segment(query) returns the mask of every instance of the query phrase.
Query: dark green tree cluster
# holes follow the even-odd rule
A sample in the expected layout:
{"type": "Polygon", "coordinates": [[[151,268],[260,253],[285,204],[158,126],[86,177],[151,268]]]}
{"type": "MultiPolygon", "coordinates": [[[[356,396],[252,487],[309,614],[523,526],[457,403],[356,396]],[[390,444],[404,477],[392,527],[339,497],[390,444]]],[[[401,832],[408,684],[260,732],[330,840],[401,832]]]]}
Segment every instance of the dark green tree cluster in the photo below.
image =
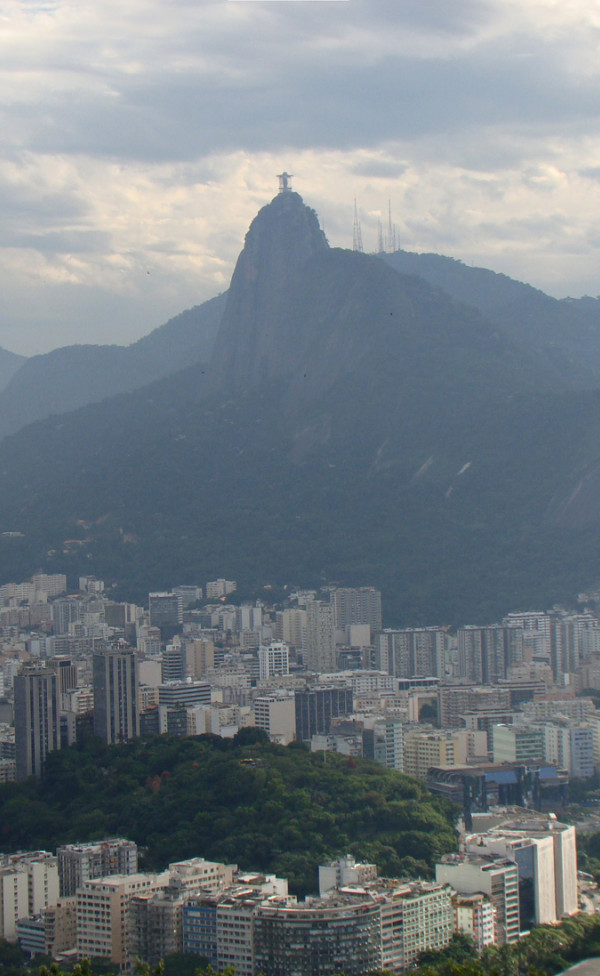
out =
{"type": "Polygon", "coordinates": [[[143,867],[160,870],[172,861],[198,856],[239,865],[242,869],[274,872],[289,879],[292,891],[301,895],[317,890],[317,865],[344,852],[376,863],[384,876],[429,875],[441,855],[456,848],[455,807],[430,793],[420,782],[374,763],[333,755],[313,754],[295,744],[287,748],[271,745],[260,731],[243,729],[233,741],[213,736],[182,738],[164,736],[108,747],[96,739],[49,755],[43,779],[0,786],[0,849],[8,852],[31,847],[55,849],[58,845],[120,835],[136,841],[144,850],[143,867]]]}
{"type": "Polygon", "coordinates": [[[580,960],[600,955],[600,914],[588,915],[580,914],[553,926],[546,925],[537,927],[514,944],[488,947],[480,958],[471,939],[460,933],[456,934],[448,947],[441,951],[422,954],[412,976],[543,976],[550,976],[560,973],[580,960]]]}

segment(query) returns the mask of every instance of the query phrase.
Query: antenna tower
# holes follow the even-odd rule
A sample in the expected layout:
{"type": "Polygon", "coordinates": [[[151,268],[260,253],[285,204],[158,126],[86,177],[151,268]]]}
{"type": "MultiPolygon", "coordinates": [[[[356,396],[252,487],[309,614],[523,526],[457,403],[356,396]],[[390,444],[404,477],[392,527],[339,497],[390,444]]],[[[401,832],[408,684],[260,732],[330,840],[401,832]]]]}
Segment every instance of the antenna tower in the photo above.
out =
{"type": "Polygon", "coordinates": [[[361,227],[358,215],[357,205],[355,197],[354,204],[354,214],[353,237],[353,251],[363,252],[363,248],[361,227]]]}
{"type": "Polygon", "coordinates": [[[384,242],[383,229],[381,219],[378,219],[378,254],[384,253],[385,248],[384,246],[384,242]]]}

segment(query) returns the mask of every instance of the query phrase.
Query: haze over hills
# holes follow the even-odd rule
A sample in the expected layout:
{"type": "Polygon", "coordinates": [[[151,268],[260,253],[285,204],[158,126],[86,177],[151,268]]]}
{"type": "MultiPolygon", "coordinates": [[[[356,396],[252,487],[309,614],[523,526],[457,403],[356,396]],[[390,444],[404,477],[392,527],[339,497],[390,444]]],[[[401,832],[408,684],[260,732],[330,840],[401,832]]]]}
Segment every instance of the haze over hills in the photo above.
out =
{"type": "Polygon", "coordinates": [[[557,389],[555,363],[527,351],[474,308],[462,304],[418,276],[400,274],[379,258],[328,247],[314,214],[295,193],[286,190],[261,210],[251,227],[232,280],[210,368],[192,366],[136,391],[28,427],[0,445],[0,532],[23,532],[23,537],[0,538],[0,576],[9,580],[40,566],[76,573],[84,568],[121,583],[120,593],[142,600],[150,589],[224,575],[248,585],[329,580],[382,587],[389,620],[420,623],[489,620],[516,606],[547,606],[597,581],[600,509],[592,475],[600,450],[600,392],[557,389]],[[582,477],[590,492],[572,494],[582,477]]]}
{"type": "Polygon", "coordinates": [[[26,357],[14,353],[0,347],[0,390],[4,388],[11,378],[22,366],[26,361],[26,357]]]}
{"type": "MultiPolygon", "coordinates": [[[[0,439],[39,419],[58,414],[138,388],[195,363],[209,363],[226,299],[224,294],[184,312],[128,347],[80,345],[68,346],[28,359],[0,349],[0,439]]],[[[434,254],[418,254],[401,250],[377,255],[399,272],[418,275],[459,301],[475,307],[495,325],[542,368],[555,389],[587,389],[600,386],[600,299],[589,298],[556,300],[526,284],[482,268],[471,268],[454,259],[434,254]]],[[[269,242],[269,255],[262,251],[265,242],[258,235],[254,246],[250,234],[244,251],[247,268],[244,282],[249,283],[255,263],[270,264],[273,279],[282,278],[283,262],[290,253],[290,247],[280,253],[276,237],[269,242]]],[[[263,331],[264,349],[256,348],[251,331],[238,344],[236,356],[244,364],[250,359],[257,370],[262,357],[270,358],[270,335],[263,331]]],[[[283,316],[278,316],[272,290],[267,315],[273,328],[280,329],[283,316]]],[[[327,246],[316,215],[312,213],[314,244],[327,246]]],[[[228,382],[235,382],[235,363],[228,363],[228,382]]],[[[302,244],[294,259],[302,264],[302,244]]],[[[285,268],[285,277],[291,276],[289,262],[285,268]]],[[[287,209],[293,222],[294,207],[287,209]]],[[[291,342],[288,353],[296,348],[291,342]]]]}
{"type": "Polygon", "coordinates": [[[0,438],[17,431],[29,423],[125,392],[131,391],[184,368],[193,363],[208,362],[225,302],[225,296],[218,297],[183,312],[165,324],[129,346],[72,345],[26,359],[0,350],[0,438]]]}
{"type": "Polygon", "coordinates": [[[549,370],[557,387],[572,388],[597,388],[600,384],[600,298],[555,299],[529,285],[482,268],[470,267],[454,259],[434,254],[419,254],[400,250],[390,254],[381,255],[389,265],[402,273],[417,274],[458,300],[474,306],[492,323],[496,324],[523,351],[549,370]]]}

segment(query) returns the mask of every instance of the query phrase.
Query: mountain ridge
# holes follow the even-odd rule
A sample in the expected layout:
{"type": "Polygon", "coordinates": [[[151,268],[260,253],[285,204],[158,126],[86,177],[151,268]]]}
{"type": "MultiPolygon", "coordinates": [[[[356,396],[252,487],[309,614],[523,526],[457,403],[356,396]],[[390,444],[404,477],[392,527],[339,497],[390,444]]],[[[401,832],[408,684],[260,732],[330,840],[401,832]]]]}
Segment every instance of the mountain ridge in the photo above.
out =
{"type": "MultiPolygon", "coordinates": [[[[92,570],[115,581],[122,596],[141,600],[149,590],[224,574],[249,587],[278,582],[310,584],[331,580],[380,586],[391,622],[403,623],[490,621],[509,609],[565,599],[596,580],[600,512],[589,502],[584,523],[568,524],[558,515],[576,480],[600,457],[600,392],[554,388],[554,369],[527,353],[475,309],[457,301],[421,277],[399,273],[375,257],[324,246],[293,251],[298,234],[279,227],[277,263],[241,260],[232,298],[230,291],[211,365],[191,367],[138,390],[26,428],[0,445],[0,531],[23,532],[17,539],[0,537],[0,575],[6,579],[37,566],[74,573],[92,570]]],[[[277,202],[258,228],[271,235],[271,217],[286,222],[288,212],[277,202]]],[[[252,241],[253,253],[274,253],[268,242],[252,241]]],[[[307,207],[300,240],[314,219],[307,207]]]]}
{"type": "Polygon", "coordinates": [[[0,387],[0,438],[5,437],[40,419],[74,410],[88,403],[96,402],[141,387],[186,367],[191,363],[209,360],[226,297],[222,295],[181,313],[129,346],[107,345],[73,345],[59,348],[47,353],[25,359],[11,375],[4,388],[0,387]]]}

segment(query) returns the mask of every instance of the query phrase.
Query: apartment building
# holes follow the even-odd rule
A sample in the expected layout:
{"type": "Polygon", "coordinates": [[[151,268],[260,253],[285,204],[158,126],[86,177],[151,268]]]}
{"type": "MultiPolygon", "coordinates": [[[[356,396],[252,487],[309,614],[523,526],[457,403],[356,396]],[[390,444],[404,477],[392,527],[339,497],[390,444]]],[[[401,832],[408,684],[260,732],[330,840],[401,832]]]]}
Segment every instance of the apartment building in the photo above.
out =
{"type": "Polygon", "coordinates": [[[128,907],[132,898],[143,891],[158,890],[168,885],[169,877],[168,871],[161,874],[147,874],[117,875],[85,881],[77,893],[77,949],[80,956],[109,958],[114,965],[124,968],[130,963],[128,907]]]}

